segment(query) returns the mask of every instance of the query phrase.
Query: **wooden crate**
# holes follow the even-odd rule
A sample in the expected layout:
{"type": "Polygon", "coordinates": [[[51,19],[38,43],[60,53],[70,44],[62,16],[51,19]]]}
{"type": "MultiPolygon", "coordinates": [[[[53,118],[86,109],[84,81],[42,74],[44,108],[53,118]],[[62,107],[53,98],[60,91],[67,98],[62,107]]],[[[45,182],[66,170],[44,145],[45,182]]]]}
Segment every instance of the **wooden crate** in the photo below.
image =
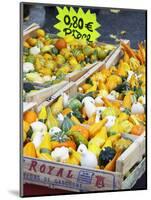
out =
{"type": "MultiPolygon", "coordinates": [[[[75,81],[79,79],[81,77],[86,73],[98,63],[102,63],[107,62],[108,58],[109,60],[111,56],[115,54],[114,53],[119,47],[119,45],[117,45],[114,50],[109,53],[109,54],[102,62],[100,61],[94,62],[96,63],[89,64],[83,68],[84,69],[74,71],[70,73],[65,76],[65,80],[69,82],[71,81],[75,81]]],[[[40,28],[38,24],[34,24],[32,25],[25,30],[23,34],[23,39],[24,41],[30,37],[35,35],[35,31],[40,28]]],[[[50,85],[45,84],[35,83],[31,83],[32,85],[42,87],[47,87],[50,85]]],[[[60,85],[58,83],[57,91],[59,86],[60,86],[61,89],[62,85],[60,83],[60,85]]],[[[42,88],[39,92],[40,94],[40,91],[44,90],[42,88]]],[[[104,44],[103,42],[102,44],[104,44]]],[[[30,96],[32,96],[31,94],[30,96]]]]}
{"type": "MultiPolygon", "coordinates": [[[[112,190],[131,189],[131,188],[145,171],[146,164],[144,156],[145,154],[145,138],[142,136],[134,136],[130,134],[122,134],[123,137],[131,139],[133,142],[125,152],[120,156],[116,162],[116,172],[111,172],[103,170],[92,169],[84,167],[60,163],[56,162],[30,158],[24,158],[23,168],[24,174],[24,183],[31,183],[41,185],[48,187],[80,192],[97,191],[107,191],[112,190]],[[126,174],[131,170],[131,172],[127,178],[125,178],[126,174]]],[[[80,78],[76,82],[71,82],[51,96],[51,98],[39,105],[36,109],[36,112],[40,110],[42,105],[48,106],[55,102],[57,99],[63,92],[68,93],[70,97],[74,96],[77,92],[79,86],[89,77],[94,73],[99,70],[104,66],[109,67],[117,63],[119,59],[122,55],[120,49],[116,49],[115,54],[110,57],[106,63],[98,63],[80,78]]]]}
{"type": "MultiPolygon", "coordinates": [[[[123,134],[122,137],[131,139],[133,142],[129,147],[118,159],[116,163],[116,172],[111,172],[103,170],[92,169],[84,167],[54,162],[55,161],[46,161],[38,159],[24,158],[24,183],[31,183],[45,186],[53,188],[57,188],[80,192],[95,191],[119,190],[126,188],[127,183],[130,178],[131,184],[127,187],[131,188],[130,186],[136,182],[136,176],[137,172],[140,168],[136,168],[131,172],[130,177],[128,176],[125,180],[124,178],[128,171],[132,169],[136,165],[140,162],[141,167],[142,159],[145,153],[145,138],[143,137],[134,136],[130,134],[123,134]],[[49,174],[49,172],[52,168],[52,170],[49,174]]],[[[51,97],[51,100],[47,100],[37,107],[37,111],[39,111],[42,105],[49,106],[56,101],[59,96],[64,92],[68,94],[71,97],[75,95],[77,91],[77,85],[72,81],[70,84],[64,87],[62,91],[58,91],[56,94],[51,97]]]]}

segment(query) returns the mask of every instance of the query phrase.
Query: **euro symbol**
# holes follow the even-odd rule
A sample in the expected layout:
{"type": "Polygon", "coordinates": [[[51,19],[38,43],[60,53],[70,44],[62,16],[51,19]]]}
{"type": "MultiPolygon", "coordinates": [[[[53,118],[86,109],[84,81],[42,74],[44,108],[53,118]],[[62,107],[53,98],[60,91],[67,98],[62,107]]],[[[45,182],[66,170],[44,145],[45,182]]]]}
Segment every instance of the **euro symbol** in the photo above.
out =
{"type": "Polygon", "coordinates": [[[93,22],[88,22],[90,23],[85,24],[85,27],[91,32],[93,32],[92,27],[93,22]]]}

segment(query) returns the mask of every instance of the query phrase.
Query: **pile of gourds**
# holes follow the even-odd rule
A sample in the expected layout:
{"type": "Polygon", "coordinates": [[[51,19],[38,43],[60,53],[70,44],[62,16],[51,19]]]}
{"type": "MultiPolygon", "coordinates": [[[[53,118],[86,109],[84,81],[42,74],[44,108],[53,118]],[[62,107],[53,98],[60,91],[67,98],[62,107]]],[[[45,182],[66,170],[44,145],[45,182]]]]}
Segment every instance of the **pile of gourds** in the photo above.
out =
{"type": "MultiPolygon", "coordinates": [[[[42,159],[70,164],[80,165],[86,167],[115,171],[116,161],[121,154],[123,152],[132,144],[131,140],[123,138],[122,133],[133,134],[138,136],[144,133],[145,129],[145,82],[145,63],[141,63],[139,59],[131,55],[129,51],[130,47],[123,45],[124,51],[124,57],[122,58],[117,66],[113,66],[108,69],[104,68],[95,73],[82,84],[78,89],[78,93],[72,97],[64,93],[53,103],[47,108],[43,105],[39,113],[37,113],[31,110],[26,112],[23,117],[24,139],[24,156],[34,157],[42,159]]],[[[142,44],[139,47],[138,51],[134,52],[136,56],[141,49],[141,51],[145,61],[145,50],[142,44]]]]}
{"type": "Polygon", "coordinates": [[[23,64],[24,80],[29,82],[42,84],[45,83],[54,84],[64,79],[65,75],[74,71],[79,70],[89,64],[99,60],[104,60],[111,50],[112,50],[116,47],[112,45],[104,45],[96,43],[89,43],[85,41],[75,39],[71,36],[66,36],[63,38],[57,38],[51,34],[47,33],[42,29],[38,29],[35,33],[35,35],[25,40],[23,46],[24,47],[23,54],[24,52],[23,59],[23,64]]]}

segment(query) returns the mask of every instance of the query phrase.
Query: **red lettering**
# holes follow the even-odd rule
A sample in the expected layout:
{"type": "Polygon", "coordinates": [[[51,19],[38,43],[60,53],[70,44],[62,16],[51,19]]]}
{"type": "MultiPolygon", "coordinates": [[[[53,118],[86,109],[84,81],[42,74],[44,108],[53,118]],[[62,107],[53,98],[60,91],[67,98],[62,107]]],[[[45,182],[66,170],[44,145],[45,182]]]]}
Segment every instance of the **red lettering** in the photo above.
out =
{"type": "Polygon", "coordinates": [[[100,188],[104,187],[104,179],[106,179],[102,176],[96,176],[96,187],[100,188]]]}
{"type": "Polygon", "coordinates": [[[57,176],[58,176],[62,177],[63,173],[63,170],[65,169],[61,168],[60,168],[56,175],[57,176]]]}
{"type": "Polygon", "coordinates": [[[56,167],[49,166],[49,169],[47,174],[51,175],[52,170],[56,167]]]}
{"type": "Polygon", "coordinates": [[[40,167],[40,172],[43,173],[44,173],[46,168],[45,164],[42,164],[40,167]]]}
{"type": "Polygon", "coordinates": [[[36,168],[37,162],[38,161],[32,160],[29,170],[30,171],[34,170],[32,171],[36,172],[36,168]]]}
{"type": "Polygon", "coordinates": [[[74,175],[70,173],[72,173],[72,170],[69,170],[67,176],[67,178],[72,178],[73,176],[74,175]]]}

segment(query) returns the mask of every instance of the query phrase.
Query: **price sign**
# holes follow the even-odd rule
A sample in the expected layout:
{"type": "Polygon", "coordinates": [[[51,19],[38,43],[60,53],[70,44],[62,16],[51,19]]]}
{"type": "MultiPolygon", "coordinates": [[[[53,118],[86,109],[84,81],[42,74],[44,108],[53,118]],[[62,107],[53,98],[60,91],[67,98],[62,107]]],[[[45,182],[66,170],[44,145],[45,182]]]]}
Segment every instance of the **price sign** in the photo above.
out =
{"type": "Polygon", "coordinates": [[[79,39],[83,39],[88,41],[89,42],[94,42],[100,35],[100,33],[95,30],[101,26],[98,22],[97,22],[95,13],[91,13],[90,10],[87,10],[86,14],[82,9],[83,8],[79,8],[77,12],[75,11],[73,7],[70,7],[69,11],[67,7],[62,7],[64,8],[57,7],[58,13],[58,14],[56,17],[59,21],[54,27],[59,30],[58,35],[58,36],[63,37],[67,35],[72,35],[74,38],[79,39]]]}

